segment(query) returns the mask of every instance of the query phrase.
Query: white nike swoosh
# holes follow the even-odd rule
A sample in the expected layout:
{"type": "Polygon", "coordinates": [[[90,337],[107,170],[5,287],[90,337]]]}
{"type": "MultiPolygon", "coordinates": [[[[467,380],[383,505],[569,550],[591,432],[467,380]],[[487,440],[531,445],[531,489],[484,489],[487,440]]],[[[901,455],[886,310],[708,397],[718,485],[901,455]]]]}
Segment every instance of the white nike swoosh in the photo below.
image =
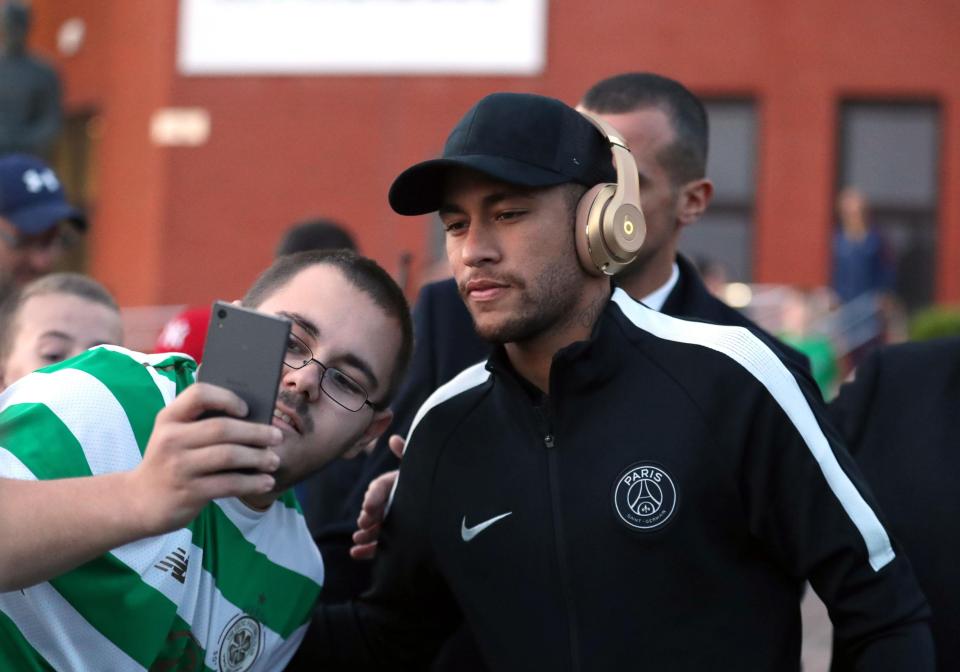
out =
{"type": "Polygon", "coordinates": [[[512,512],[508,512],[487,520],[472,527],[466,527],[466,518],[464,517],[462,521],[461,532],[461,536],[464,542],[468,542],[481,532],[500,520],[512,514],[512,512]]]}

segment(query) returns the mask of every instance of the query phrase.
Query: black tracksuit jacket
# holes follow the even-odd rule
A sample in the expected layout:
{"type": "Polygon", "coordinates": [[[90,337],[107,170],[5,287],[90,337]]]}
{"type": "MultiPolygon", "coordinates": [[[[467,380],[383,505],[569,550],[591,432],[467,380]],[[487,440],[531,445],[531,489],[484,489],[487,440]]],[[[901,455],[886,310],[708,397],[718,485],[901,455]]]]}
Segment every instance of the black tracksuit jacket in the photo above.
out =
{"type": "MultiPolygon", "coordinates": [[[[399,467],[399,462],[387,446],[391,434],[407,435],[416,412],[432,392],[469,366],[490,356],[490,346],[476,335],[472,319],[458,292],[455,281],[451,278],[426,285],[421,291],[413,311],[415,347],[405,381],[392,405],[394,419],[371,455],[333,462],[297,488],[305,517],[323,556],[327,578],[320,599],[325,602],[341,602],[359,595],[371,585],[371,564],[352,561],[348,553],[368,484],[379,475],[399,467]],[[352,486],[350,493],[344,500],[343,490],[352,486]]],[[[787,361],[809,376],[810,364],[803,354],[771,336],[741,313],[710,294],[692,263],[682,255],[677,255],[678,279],[660,310],[665,314],[721,324],[746,327],[765,341],[787,361]]],[[[466,664],[458,656],[434,669],[462,672],[466,664]]]]}
{"type": "Polygon", "coordinates": [[[926,604],[907,562],[890,539],[852,461],[822,420],[819,395],[746,329],[680,320],[651,311],[617,289],[588,341],[572,344],[554,356],[548,396],[539,395],[514,373],[501,348],[486,365],[472,367],[433,394],[415,419],[392,506],[382,533],[372,589],[356,604],[320,607],[301,654],[324,669],[387,669],[422,669],[445,636],[465,617],[491,670],[798,670],[801,635],[798,601],[803,580],[808,579],[829,608],[835,628],[865,670],[932,670],[933,658],[926,604]]]}

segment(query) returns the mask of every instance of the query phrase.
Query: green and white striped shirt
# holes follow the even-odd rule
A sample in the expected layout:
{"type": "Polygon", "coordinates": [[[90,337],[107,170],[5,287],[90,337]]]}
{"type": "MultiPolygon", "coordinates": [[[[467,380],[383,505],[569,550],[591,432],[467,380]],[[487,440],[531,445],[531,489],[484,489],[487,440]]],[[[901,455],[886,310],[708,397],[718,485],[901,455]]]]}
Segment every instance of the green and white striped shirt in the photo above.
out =
{"type": "MultiPolygon", "coordinates": [[[[292,492],[284,494],[269,510],[258,513],[234,498],[212,501],[186,528],[124,545],[59,577],[23,590],[0,594],[0,670],[217,670],[229,672],[282,669],[301,641],[323,581],[323,564],[292,492]]],[[[141,460],[158,412],[194,380],[195,362],[180,355],[146,355],[111,346],[100,346],[70,360],[29,375],[0,395],[0,477],[28,480],[42,480],[103,474],[133,469],[141,460]]]]}

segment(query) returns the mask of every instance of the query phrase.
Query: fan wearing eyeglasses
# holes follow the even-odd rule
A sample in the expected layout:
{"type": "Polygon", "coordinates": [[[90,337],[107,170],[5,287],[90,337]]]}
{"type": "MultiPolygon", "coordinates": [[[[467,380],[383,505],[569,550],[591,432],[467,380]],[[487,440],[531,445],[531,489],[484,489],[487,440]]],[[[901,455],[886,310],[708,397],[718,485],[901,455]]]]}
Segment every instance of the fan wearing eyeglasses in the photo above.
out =
{"type": "MultiPolygon", "coordinates": [[[[274,416],[274,425],[284,433],[284,443],[272,449],[280,455],[280,465],[275,475],[278,482],[275,491],[291,487],[338,457],[354,457],[384,430],[392,417],[388,407],[393,381],[384,379],[381,369],[363,344],[350,348],[329,348],[331,342],[351,343],[346,334],[364,329],[363,316],[350,309],[345,300],[332,291],[324,300],[328,307],[337,306],[338,319],[321,325],[308,315],[280,308],[286,300],[283,288],[258,305],[256,296],[244,298],[244,305],[285,317],[292,322],[274,416]]],[[[296,292],[297,284],[291,281],[290,288],[296,292]]],[[[309,278],[302,278],[301,284],[309,283],[309,278]]]]}
{"type": "MultiPolygon", "coordinates": [[[[339,405],[352,412],[360,412],[366,404],[376,411],[382,409],[369,400],[369,394],[363,385],[338,368],[327,366],[315,358],[312,351],[303,338],[291,333],[288,340],[284,363],[289,369],[299,370],[311,364],[316,364],[319,368],[321,377],[319,385],[322,392],[339,405]]],[[[373,377],[372,373],[362,360],[355,359],[354,363],[367,376],[373,377]]]]}
{"type": "Polygon", "coordinates": [[[359,451],[384,430],[393,416],[388,406],[409,361],[412,339],[410,313],[400,287],[374,262],[346,251],[316,251],[282,257],[261,275],[241,302],[244,306],[293,321],[271,426],[247,421],[243,401],[229,390],[194,380],[195,361],[178,353],[145,355],[107,344],[21,378],[0,396],[0,577],[0,666],[4,669],[156,669],[283,670],[301,640],[326,577],[322,560],[290,487],[339,456],[359,451]]]}

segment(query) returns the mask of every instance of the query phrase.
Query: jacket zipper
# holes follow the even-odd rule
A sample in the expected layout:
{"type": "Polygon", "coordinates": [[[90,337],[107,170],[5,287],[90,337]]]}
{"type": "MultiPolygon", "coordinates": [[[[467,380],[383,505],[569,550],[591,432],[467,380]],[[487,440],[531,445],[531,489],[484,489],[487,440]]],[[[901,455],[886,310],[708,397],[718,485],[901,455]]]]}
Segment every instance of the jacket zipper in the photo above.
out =
{"type": "Polygon", "coordinates": [[[567,617],[570,640],[571,669],[575,672],[581,671],[580,656],[579,631],[573,597],[573,592],[567,558],[565,537],[562,523],[559,470],[555,436],[552,432],[548,408],[544,405],[538,409],[544,429],[543,442],[547,450],[548,468],[548,477],[554,522],[554,530],[558,564],[564,601],[566,606],[567,617]]]}

